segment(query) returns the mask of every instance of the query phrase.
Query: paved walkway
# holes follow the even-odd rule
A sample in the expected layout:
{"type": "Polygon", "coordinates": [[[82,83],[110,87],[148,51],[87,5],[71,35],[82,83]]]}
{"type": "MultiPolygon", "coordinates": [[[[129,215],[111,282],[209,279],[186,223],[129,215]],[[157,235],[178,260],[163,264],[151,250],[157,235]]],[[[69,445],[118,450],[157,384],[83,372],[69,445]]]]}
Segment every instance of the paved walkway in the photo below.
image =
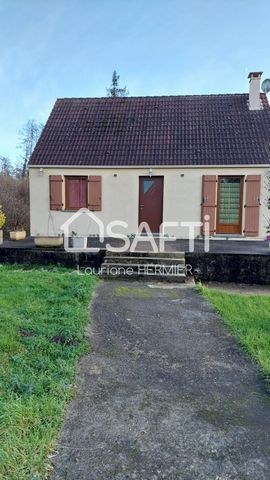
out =
{"type": "Polygon", "coordinates": [[[267,393],[257,368],[239,348],[210,306],[195,290],[181,288],[171,289],[150,288],[144,283],[113,282],[99,283],[92,313],[92,352],[81,361],[77,386],[77,395],[69,409],[55,460],[54,480],[243,480],[270,480],[270,397],[267,393]]]}

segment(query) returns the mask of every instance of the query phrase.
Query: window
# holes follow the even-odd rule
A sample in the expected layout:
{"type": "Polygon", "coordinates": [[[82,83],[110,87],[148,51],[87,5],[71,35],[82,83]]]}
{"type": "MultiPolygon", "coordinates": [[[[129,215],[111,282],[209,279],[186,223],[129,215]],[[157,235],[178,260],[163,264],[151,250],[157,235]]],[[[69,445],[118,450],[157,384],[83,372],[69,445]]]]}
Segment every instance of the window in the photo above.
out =
{"type": "Polygon", "coordinates": [[[87,189],[88,185],[87,181],[87,177],[77,176],[66,176],[65,179],[66,193],[65,206],[66,210],[78,210],[81,208],[87,208],[88,206],[87,189]]]}
{"type": "Polygon", "coordinates": [[[150,180],[146,179],[143,182],[143,191],[144,195],[146,193],[151,189],[154,184],[154,180],[150,180]]]}
{"type": "Polygon", "coordinates": [[[240,206],[241,184],[241,178],[225,177],[221,177],[219,185],[220,190],[219,195],[219,222],[222,224],[238,224],[240,219],[240,206]]]}
{"type": "Polygon", "coordinates": [[[242,230],[242,203],[243,181],[243,177],[229,176],[220,176],[218,179],[218,198],[217,221],[217,225],[216,232],[222,234],[241,234],[242,230]]]}

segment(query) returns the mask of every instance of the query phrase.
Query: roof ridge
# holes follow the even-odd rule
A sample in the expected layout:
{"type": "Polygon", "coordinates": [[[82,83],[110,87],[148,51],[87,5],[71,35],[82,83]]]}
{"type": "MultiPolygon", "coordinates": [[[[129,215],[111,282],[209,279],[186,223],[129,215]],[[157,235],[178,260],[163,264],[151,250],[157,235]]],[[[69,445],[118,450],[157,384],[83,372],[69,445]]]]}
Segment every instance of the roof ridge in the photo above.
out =
{"type": "MultiPolygon", "coordinates": [[[[176,95],[153,95],[139,96],[117,97],[106,97],[108,96],[102,97],[58,97],[56,101],[63,100],[100,100],[121,101],[125,101],[133,99],[150,99],[173,98],[192,98],[197,97],[195,98],[208,97],[219,97],[242,96],[248,96],[248,93],[222,93],[218,94],[198,94],[176,95]]],[[[261,95],[266,95],[265,93],[261,92],[261,95]]]]}

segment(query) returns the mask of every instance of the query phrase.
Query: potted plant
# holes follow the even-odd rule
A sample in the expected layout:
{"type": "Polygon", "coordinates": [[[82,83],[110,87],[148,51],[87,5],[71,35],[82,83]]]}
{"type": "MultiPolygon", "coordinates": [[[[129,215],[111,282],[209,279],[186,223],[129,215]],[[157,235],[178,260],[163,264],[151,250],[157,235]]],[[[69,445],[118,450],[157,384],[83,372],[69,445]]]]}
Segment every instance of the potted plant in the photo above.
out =
{"type": "Polygon", "coordinates": [[[4,243],[3,242],[3,231],[2,229],[5,224],[6,218],[6,217],[2,209],[2,205],[0,205],[0,244],[4,243]]]}
{"type": "Polygon", "coordinates": [[[77,236],[79,235],[75,232],[73,230],[71,234],[72,240],[72,247],[77,249],[84,248],[85,246],[85,237],[81,236],[77,236]]]}
{"type": "Polygon", "coordinates": [[[20,223],[17,220],[14,230],[9,232],[10,238],[12,240],[17,241],[22,240],[26,238],[26,232],[20,223]]]}

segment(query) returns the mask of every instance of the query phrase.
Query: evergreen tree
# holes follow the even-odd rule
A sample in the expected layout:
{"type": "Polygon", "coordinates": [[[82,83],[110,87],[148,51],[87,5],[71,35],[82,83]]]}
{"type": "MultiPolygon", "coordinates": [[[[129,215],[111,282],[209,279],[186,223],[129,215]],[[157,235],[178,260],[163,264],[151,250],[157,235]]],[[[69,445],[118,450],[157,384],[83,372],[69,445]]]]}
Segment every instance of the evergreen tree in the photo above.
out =
{"type": "Polygon", "coordinates": [[[124,88],[120,88],[119,86],[119,82],[120,74],[119,76],[115,70],[113,71],[111,87],[106,89],[107,91],[107,96],[110,97],[127,97],[129,93],[126,86],[124,88]]]}

